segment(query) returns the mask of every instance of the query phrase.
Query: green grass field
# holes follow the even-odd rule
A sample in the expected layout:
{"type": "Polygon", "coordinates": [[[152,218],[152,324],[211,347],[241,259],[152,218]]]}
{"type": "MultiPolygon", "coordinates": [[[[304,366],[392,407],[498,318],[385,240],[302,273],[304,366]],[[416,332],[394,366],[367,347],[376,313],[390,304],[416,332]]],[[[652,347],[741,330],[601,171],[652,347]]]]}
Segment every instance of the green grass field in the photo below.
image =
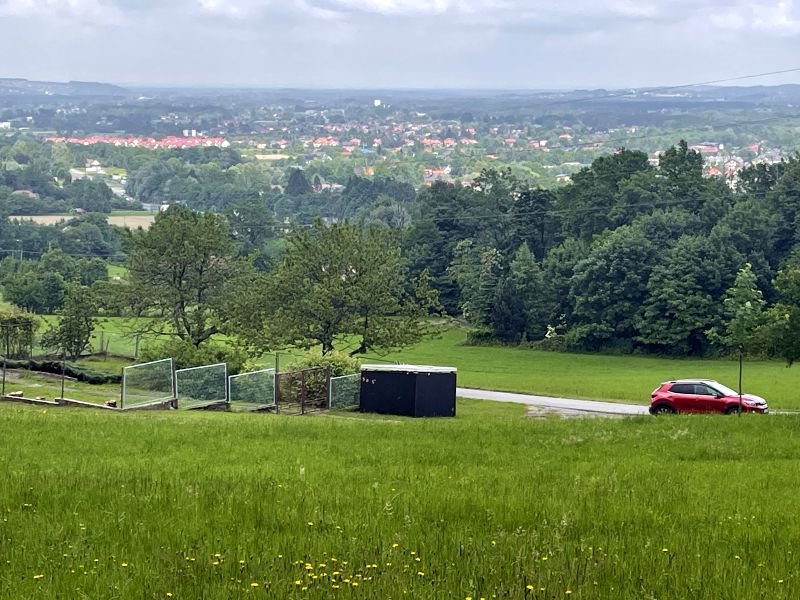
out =
{"type": "Polygon", "coordinates": [[[348,416],[288,417],[271,415],[159,413],[123,414],[0,405],[0,598],[179,598],[187,599],[272,598],[437,598],[728,599],[800,597],[800,576],[794,551],[800,542],[800,526],[793,510],[800,481],[800,420],[789,416],[692,417],[624,419],[528,420],[517,406],[459,401],[459,416],[453,420],[361,419],[348,416]]]}
{"type": "MultiPolygon", "coordinates": [[[[522,348],[465,346],[466,334],[462,329],[449,329],[438,339],[427,340],[408,350],[377,358],[419,364],[457,366],[459,386],[589,399],[612,400],[642,404],[649,402],[649,395],[661,382],[676,378],[700,377],[719,380],[736,390],[738,379],[738,363],[733,360],[668,359],[655,357],[588,354],[570,354],[536,351],[522,348]]],[[[745,390],[765,397],[773,408],[800,408],[800,367],[788,368],[781,361],[747,361],[744,366],[743,386],[745,390]]]]}

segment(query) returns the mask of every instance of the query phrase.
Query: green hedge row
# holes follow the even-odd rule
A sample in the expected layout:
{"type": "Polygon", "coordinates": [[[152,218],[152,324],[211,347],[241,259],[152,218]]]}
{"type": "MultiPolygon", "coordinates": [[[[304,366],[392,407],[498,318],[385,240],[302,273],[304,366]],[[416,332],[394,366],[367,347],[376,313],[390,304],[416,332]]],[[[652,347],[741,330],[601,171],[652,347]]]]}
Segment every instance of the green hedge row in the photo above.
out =
{"type": "MultiPolygon", "coordinates": [[[[71,362],[64,363],[64,373],[69,377],[73,378],[78,381],[90,384],[107,384],[121,383],[121,375],[109,374],[101,373],[89,370],[71,362]]],[[[60,375],[62,372],[62,363],[59,361],[54,361],[46,360],[42,361],[32,360],[7,360],[6,363],[7,368],[43,372],[60,375]]]]}

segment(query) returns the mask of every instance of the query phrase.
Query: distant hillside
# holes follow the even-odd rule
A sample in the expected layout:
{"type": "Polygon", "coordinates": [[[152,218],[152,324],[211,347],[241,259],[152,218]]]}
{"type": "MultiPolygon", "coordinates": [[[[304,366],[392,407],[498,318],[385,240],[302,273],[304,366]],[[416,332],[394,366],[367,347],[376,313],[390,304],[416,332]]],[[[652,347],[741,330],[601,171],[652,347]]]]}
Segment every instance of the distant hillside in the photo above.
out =
{"type": "Polygon", "coordinates": [[[32,81],[20,78],[0,78],[0,96],[113,96],[117,97],[127,96],[131,93],[124,88],[110,84],[94,82],[82,82],[78,81],[60,82],[32,81]]]}

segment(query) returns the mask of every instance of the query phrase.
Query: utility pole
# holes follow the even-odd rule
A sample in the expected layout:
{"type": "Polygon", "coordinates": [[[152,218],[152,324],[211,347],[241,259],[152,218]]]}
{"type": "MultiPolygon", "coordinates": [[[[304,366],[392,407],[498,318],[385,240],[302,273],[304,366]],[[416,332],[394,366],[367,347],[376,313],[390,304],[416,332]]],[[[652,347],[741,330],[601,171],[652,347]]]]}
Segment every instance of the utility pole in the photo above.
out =
{"type": "Polygon", "coordinates": [[[741,415],[743,410],[742,391],[742,381],[743,359],[743,351],[744,349],[742,344],[739,344],[739,371],[738,384],[739,406],[739,415],[741,415]]]}

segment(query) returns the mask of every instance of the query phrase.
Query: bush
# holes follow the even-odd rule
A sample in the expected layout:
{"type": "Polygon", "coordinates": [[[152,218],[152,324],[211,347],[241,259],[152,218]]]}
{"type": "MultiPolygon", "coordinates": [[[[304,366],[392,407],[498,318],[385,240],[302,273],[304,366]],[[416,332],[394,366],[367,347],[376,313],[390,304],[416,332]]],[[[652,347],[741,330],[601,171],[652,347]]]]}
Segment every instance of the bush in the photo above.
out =
{"type": "Polygon", "coordinates": [[[176,369],[182,369],[226,362],[228,374],[236,374],[242,371],[248,358],[244,351],[239,348],[229,346],[213,342],[206,342],[199,347],[176,337],[162,341],[148,344],[143,348],[141,355],[141,361],[146,362],[172,357],[176,369]]]}
{"type": "Polygon", "coordinates": [[[327,354],[323,355],[320,350],[311,350],[299,361],[290,366],[290,371],[296,371],[314,368],[329,368],[331,377],[336,377],[360,372],[360,361],[346,353],[337,351],[333,351],[327,354]]]}

